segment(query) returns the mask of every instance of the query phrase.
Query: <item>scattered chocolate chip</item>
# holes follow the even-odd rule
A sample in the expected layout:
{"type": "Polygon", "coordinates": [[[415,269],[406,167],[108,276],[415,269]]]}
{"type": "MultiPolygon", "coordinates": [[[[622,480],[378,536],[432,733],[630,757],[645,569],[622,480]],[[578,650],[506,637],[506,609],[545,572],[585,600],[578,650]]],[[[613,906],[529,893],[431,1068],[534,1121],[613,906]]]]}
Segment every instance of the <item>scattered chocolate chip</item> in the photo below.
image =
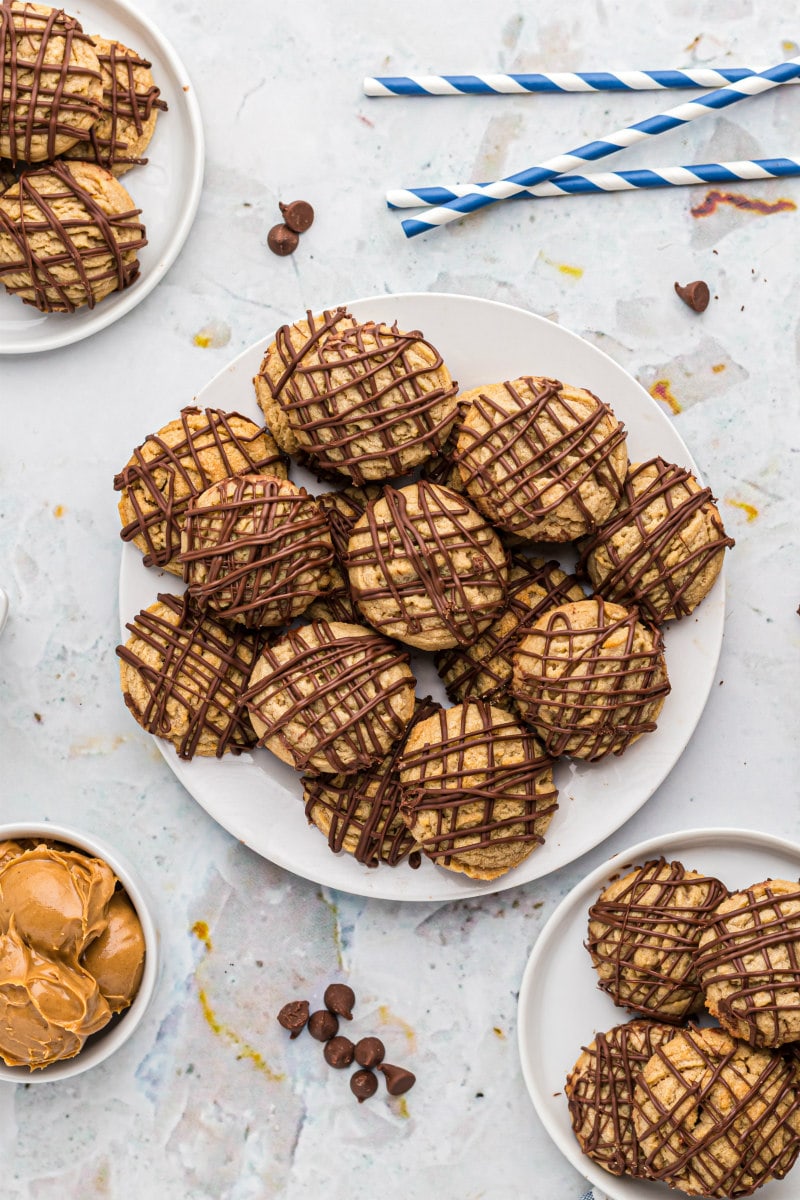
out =
{"type": "Polygon", "coordinates": [[[326,988],[323,999],[326,1006],[331,1012],[343,1017],[348,1020],[352,1020],[352,1010],[355,1003],[355,994],[349,986],[344,984],[334,983],[326,988]]]}
{"type": "Polygon", "coordinates": [[[299,1036],[309,1019],[309,1004],[307,1000],[289,1002],[284,1005],[277,1016],[277,1020],[282,1027],[290,1032],[292,1041],[299,1036]]]}
{"type": "Polygon", "coordinates": [[[710,298],[709,288],[706,282],[701,280],[696,280],[684,286],[675,281],[674,287],[677,294],[694,312],[702,313],[708,306],[710,298]]]}
{"type": "Polygon", "coordinates": [[[301,200],[287,204],[280,203],[279,207],[285,222],[289,229],[299,234],[308,230],[314,222],[314,209],[309,203],[301,200]]]}
{"type": "Polygon", "coordinates": [[[378,1082],[374,1073],[366,1068],[355,1072],[350,1079],[350,1088],[352,1092],[357,1098],[360,1103],[374,1095],[377,1090],[378,1082]]]}
{"type": "Polygon", "coordinates": [[[267,238],[267,243],[270,250],[278,256],[287,256],[292,254],[296,249],[299,243],[299,236],[285,224],[277,224],[270,229],[267,238]]]}
{"type": "Polygon", "coordinates": [[[337,1036],[326,1042],[323,1053],[326,1061],[332,1067],[339,1069],[349,1066],[353,1062],[354,1054],[354,1046],[350,1039],[343,1036],[337,1036]]]}
{"type": "Polygon", "coordinates": [[[378,1068],[384,1075],[388,1093],[393,1096],[399,1096],[410,1090],[416,1082],[416,1078],[413,1073],[404,1068],[386,1063],[382,1063],[378,1068]]]}
{"type": "Polygon", "coordinates": [[[364,1068],[373,1068],[383,1061],[385,1054],[385,1047],[381,1040],[375,1037],[364,1037],[355,1045],[355,1061],[364,1068]]]}
{"type": "Polygon", "coordinates": [[[317,1041],[327,1042],[337,1035],[339,1027],[339,1022],[335,1015],[326,1009],[313,1012],[308,1021],[309,1032],[317,1041]]]}

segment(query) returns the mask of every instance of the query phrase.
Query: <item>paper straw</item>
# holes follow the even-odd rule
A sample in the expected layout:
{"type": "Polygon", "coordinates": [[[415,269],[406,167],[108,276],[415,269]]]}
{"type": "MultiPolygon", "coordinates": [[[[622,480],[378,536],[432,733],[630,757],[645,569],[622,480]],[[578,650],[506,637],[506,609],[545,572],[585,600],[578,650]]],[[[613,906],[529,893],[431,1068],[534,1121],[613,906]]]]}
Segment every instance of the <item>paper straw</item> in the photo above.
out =
{"type": "MultiPolygon", "coordinates": [[[[728,183],[800,176],[800,161],[789,158],[771,158],[767,159],[698,164],[661,168],[657,170],[641,169],[624,172],[610,172],[581,175],[562,175],[556,179],[526,189],[518,194],[517,199],[530,199],[681,186],[728,183]]],[[[426,186],[415,188],[390,190],[386,194],[387,207],[394,209],[440,206],[460,196],[472,194],[475,184],[456,184],[448,186],[426,186]]]]}
{"type": "Polygon", "coordinates": [[[758,73],[752,68],[715,68],[703,67],[644,71],[624,71],[612,72],[452,75],[435,75],[367,77],[363,80],[363,93],[371,97],[398,97],[492,95],[546,93],[669,90],[685,88],[719,88],[728,83],[737,82],[758,73]]]}
{"type": "Polygon", "coordinates": [[[682,126],[712,111],[721,110],[749,96],[756,95],[800,75],[800,56],[767,70],[651,117],[562,155],[481,188],[476,184],[468,195],[457,197],[443,206],[437,206],[426,211],[424,218],[406,218],[402,223],[403,232],[410,238],[426,232],[514,195],[528,188],[584,166],[585,162],[600,159],[629,146],[682,126]]]}

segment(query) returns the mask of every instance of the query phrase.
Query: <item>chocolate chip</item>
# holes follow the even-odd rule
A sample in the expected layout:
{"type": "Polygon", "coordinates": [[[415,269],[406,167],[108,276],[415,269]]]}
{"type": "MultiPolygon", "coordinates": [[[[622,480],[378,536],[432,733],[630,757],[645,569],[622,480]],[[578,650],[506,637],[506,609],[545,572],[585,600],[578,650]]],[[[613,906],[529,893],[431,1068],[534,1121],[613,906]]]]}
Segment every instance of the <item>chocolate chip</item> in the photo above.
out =
{"type": "Polygon", "coordinates": [[[279,1024],[285,1029],[290,1031],[292,1040],[299,1036],[309,1019],[309,1004],[307,1000],[289,1002],[283,1006],[277,1017],[279,1024]]]}
{"type": "Polygon", "coordinates": [[[416,1081],[415,1075],[404,1068],[385,1063],[383,1063],[377,1068],[384,1074],[387,1090],[391,1096],[399,1096],[405,1093],[413,1087],[416,1081]]]}
{"type": "Polygon", "coordinates": [[[324,994],[324,1003],[330,1011],[349,1020],[352,1020],[352,1010],[355,1003],[355,995],[352,989],[347,985],[335,983],[327,987],[324,994]]]}
{"type": "Polygon", "coordinates": [[[343,1036],[337,1036],[326,1042],[323,1053],[326,1061],[332,1067],[339,1069],[349,1066],[353,1062],[354,1054],[354,1046],[350,1039],[343,1036]]]}
{"type": "Polygon", "coordinates": [[[350,1082],[350,1089],[357,1098],[360,1103],[374,1095],[377,1090],[378,1084],[375,1074],[371,1070],[363,1069],[355,1072],[351,1077],[350,1082]]]}
{"type": "Polygon", "coordinates": [[[706,282],[701,280],[696,280],[684,286],[675,281],[674,287],[677,294],[694,312],[702,313],[708,306],[710,298],[709,288],[706,282]]]}
{"type": "Polygon", "coordinates": [[[308,1029],[312,1037],[322,1042],[327,1042],[338,1034],[339,1025],[338,1018],[326,1009],[313,1012],[308,1021],[308,1029]]]}
{"type": "Polygon", "coordinates": [[[309,230],[314,220],[314,209],[309,203],[301,200],[287,204],[280,203],[279,207],[285,222],[289,229],[299,234],[309,230]]]}
{"type": "Polygon", "coordinates": [[[267,238],[267,243],[270,250],[278,256],[287,256],[292,254],[296,249],[299,243],[299,238],[296,232],[292,230],[285,224],[277,224],[270,229],[267,238]]]}
{"type": "Polygon", "coordinates": [[[381,1040],[375,1037],[364,1037],[355,1045],[355,1061],[364,1068],[373,1068],[383,1061],[385,1054],[385,1047],[381,1040]]]}

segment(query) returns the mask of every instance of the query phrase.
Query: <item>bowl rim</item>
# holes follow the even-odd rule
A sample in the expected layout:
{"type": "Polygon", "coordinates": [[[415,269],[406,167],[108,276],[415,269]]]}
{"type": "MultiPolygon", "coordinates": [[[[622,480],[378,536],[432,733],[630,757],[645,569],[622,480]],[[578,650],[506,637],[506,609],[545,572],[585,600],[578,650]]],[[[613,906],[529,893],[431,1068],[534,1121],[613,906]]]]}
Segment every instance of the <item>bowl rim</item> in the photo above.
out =
{"type": "Polygon", "coordinates": [[[141,983],[132,1004],[121,1015],[121,1019],[106,1033],[95,1040],[91,1038],[76,1056],[34,1069],[24,1066],[7,1066],[0,1057],[0,1083],[49,1083],[73,1077],[103,1062],[131,1037],[139,1025],[152,999],[158,974],[159,960],[158,932],[153,916],[153,902],[136,872],[124,855],[110,846],[101,838],[74,827],[43,821],[18,821],[0,824],[0,842],[41,837],[65,843],[107,862],[126,891],[141,923],[145,944],[145,964],[141,983]]]}

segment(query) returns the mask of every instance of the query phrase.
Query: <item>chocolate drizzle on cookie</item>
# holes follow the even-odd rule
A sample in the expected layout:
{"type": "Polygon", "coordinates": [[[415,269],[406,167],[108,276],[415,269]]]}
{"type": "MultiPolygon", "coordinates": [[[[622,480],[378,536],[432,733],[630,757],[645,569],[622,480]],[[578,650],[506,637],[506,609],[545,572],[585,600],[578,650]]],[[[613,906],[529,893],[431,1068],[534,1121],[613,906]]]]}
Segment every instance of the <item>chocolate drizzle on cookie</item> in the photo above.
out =
{"type": "Polygon", "coordinates": [[[209,606],[222,612],[226,619],[239,618],[251,627],[288,623],[308,606],[320,591],[320,580],[327,580],[334,556],[328,525],[320,507],[306,491],[270,475],[245,475],[224,480],[212,486],[213,501],[205,494],[186,509],[182,548],[178,560],[184,566],[184,580],[201,608],[209,606]]]}
{"type": "Polygon", "coordinates": [[[419,866],[419,854],[413,854],[415,842],[400,814],[401,791],[397,771],[408,737],[415,725],[438,712],[441,707],[428,697],[416,702],[414,716],[401,739],[387,756],[372,767],[355,775],[307,776],[303,779],[306,816],[311,823],[319,824],[321,819],[329,821],[328,844],[332,852],[338,853],[347,848],[346,841],[356,839],[352,852],[357,861],[369,867],[376,867],[384,863],[390,866],[396,866],[411,855],[410,865],[419,866]]]}
{"type": "Polygon", "coordinates": [[[16,185],[0,199],[0,237],[7,236],[16,248],[19,256],[0,262],[0,279],[8,290],[43,312],[72,312],[83,303],[93,309],[100,286],[104,291],[128,288],[139,277],[138,251],[147,245],[144,226],[138,220],[140,208],[117,213],[105,211],[62,162],[57,161],[36,170],[22,172],[16,185]],[[18,215],[12,216],[8,210],[11,205],[18,215]],[[72,297],[77,288],[79,296],[77,303],[72,297]],[[104,287],[113,279],[113,288],[104,287]]]}
{"type": "Polygon", "coordinates": [[[715,558],[735,542],[725,534],[721,519],[713,510],[714,500],[710,488],[697,488],[692,472],[656,457],[631,468],[625,483],[620,506],[614,516],[582,544],[578,572],[588,579],[587,561],[601,548],[611,561],[611,569],[598,581],[597,590],[606,598],[623,604],[636,605],[655,622],[669,616],[679,618],[691,612],[695,605],[686,600],[687,593],[715,558]],[[717,536],[693,548],[688,548],[683,534],[697,514],[705,510],[717,536]],[[656,525],[649,528],[644,518],[650,506],[661,500],[667,511],[656,525]],[[637,495],[636,482],[642,474],[654,470],[656,475],[637,495]],[[615,545],[617,535],[629,529],[636,534],[635,540],[629,536],[615,545]]]}
{"type": "Polygon", "coordinates": [[[744,1028],[746,1040],[754,1046],[776,1045],[786,1040],[785,1021],[800,1012],[800,889],[790,893],[773,889],[768,880],[757,890],[750,888],[737,895],[737,905],[712,916],[706,927],[704,941],[696,955],[695,967],[706,992],[714,985],[722,985],[726,991],[714,996],[714,1009],[725,1026],[744,1028]]]}
{"type": "Polygon", "coordinates": [[[386,620],[387,631],[410,642],[434,629],[442,629],[459,645],[470,645],[505,605],[507,586],[507,559],[495,532],[463,497],[443,487],[421,480],[400,491],[388,485],[383,492],[380,516],[373,501],[351,536],[347,557],[352,593],[359,607],[368,615],[371,605],[384,601],[391,611],[386,620]],[[366,575],[378,578],[374,587],[358,582],[366,575]]]}
{"type": "Polygon", "coordinates": [[[571,499],[590,530],[596,523],[596,516],[587,503],[583,492],[589,487],[605,491],[615,503],[623,485],[613,466],[613,455],[625,441],[625,428],[615,420],[608,406],[590,393],[585,393],[596,403],[588,412],[565,392],[559,380],[527,377],[503,384],[508,399],[503,402],[482,391],[474,399],[461,429],[456,457],[466,488],[478,481],[481,492],[491,498],[497,524],[511,532],[524,531],[571,499]],[[469,418],[473,410],[479,422],[488,426],[483,433],[473,429],[469,418]],[[522,396],[515,384],[521,384],[532,393],[529,399],[522,396]]]}
{"type": "Polygon", "coordinates": [[[142,709],[129,691],[123,691],[125,703],[143,728],[159,737],[175,741],[177,753],[182,759],[190,759],[197,753],[201,738],[205,734],[216,742],[215,756],[220,757],[229,750],[235,753],[254,744],[255,738],[243,705],[243,689],[251,668],[254,651],[253,638],[241,627],[226,627],[198,612],[187,596],[159,594],[157,598],[177,619],[173,622],[158,613],[143,609],[125,629],[157,657],[156,663],[150,663],[129,644],[117,646],[116,655],[136,672],[146,689],[147,701],[142,709]],[[186,723],[185,731],[176,741],[169,706],[179,706],[186,723]]]}
{"type": "Polygon", "coordinates": [[[340,633],[328,623],[316,621],[288,631],[263,650],[244,698],[259,731],[259,746],[276,739],[298,770],[319,773],[321,768],[312,760],[324,758],[326,772],[350,774],[370,766],[385,755],[387,747],[403,735],[407,722],[398,711],[403,696],[414,683],[408,667],[408,654],[388,639],[370,631],[340,633]],[[288,732],[289,726],[301,726],[308,734],[307,749],[298,744],[297,736],[288,732]],[[291,654],[286,660],[276,652],[286,646],[291,654]],[[306,690],[310,680],[314,690],[306,690]]]}
{"type": "Polygon", "coordinates": [[[598,970],[598,986],[609,994],[616,1005],[666,1021],[679,1021],[697,1008],[703,998],[700,983],[692,958],[713,911],[728,894],[724,884],[712,877],[690,876],[680,862],[667,863],[664,857],[646,862],[634,872],[625,887],[609,897],[605,891],[589,911],[589,931],[586,945],[598,970]]]}
{"type": "Polygon", "coordinates": [[[670,689],[663,657],[663,637],[658,629],[640,622],[638,612],[607,605],[601,597],[593,597],[590,603],[596,606],[596,621],[586,628],[572,622],[573,610],[571,605],[562,605],[540,619],[514,653],[515,670],[513,694],[526,721],[536,728],[548,752],[555,757],[566,753],[594,762],[611,753],[620,754],[635,738],[656,728],[655,715],[670,689]],[[637,630],[644,628],[650,637],[650,647],[635,645],[637,630]],[[620,615],[613,616],[609,608],[614,607],[620,615]]]}
{"type": "Polygon", "coordinates": [[[202,459],[212,449],[225,475],[235,475],[238,469],[256,474],[265,472],[285,462],[279,453],[269,453],[269,443],[264,443],[264,431],[239,413],[227,413],[218,409],[187,407],[180,412],[184,436],[172,445],[158,434],[151,434],[143,445],[133,451],[133,461],[114,477],[114,490],[125,491],[136,517],[122,528],[120,535],[125,542],[141,536],[146,546],[144,562],[147,566],[165,566],[179,553],[182,528],[186,511],[193,499],[216,481],[219,475],[210,476],[202,459]],[[206,421],[194,429],[190,419],[202,412],[206,421]],[[246,425],[248,432],[237,432],[231,423],[235,420],[246,425]],[[178,494],[178,483],[186,494],[178,494]],[[143,452],[156,449],[152,456],[143,452]]]}
{"type": "Polygon", "coordinates": [[[92,39],[84,34],[78,20],[55,8],[37,8],[18,0],[0,0],[0,142],[9,141],[8,157],[13,164],[54,158],[58,151],[57,138],[68,138],[75,142],[89,139],[88,127],[100,116],[101,105],[74,87],[93,79],[100,81],[100,71],[73,61],[73,48],[81,42],[92,48],[92,39]],[[46,138],[45,153],[36,153],[35,142],[46,138]],[[55,44],[62,39],[64,45],[55,51],[55,44]]]}
{"type": "Polygon", "coordinates": [[[494,710],[482,700],[472,700],[460,706],[459,728],[454,735],[448,728],[448,710],[438,711],[438,731],[419,746],[407,746],[399,761],[402,795],[401,809],[408,824],[413,827],[419,814],[430,814],[433,819],[433,830],[420,839],[424,853],[446,867],[458,856],[504,845],[542,844],[545,838],[537,829],[557,809],[557,792],[552,783],[552,760],[542,754],[536,739],[507,714],[494,710]],[[479,814],[465,818],[463,809],[480,805],[479,814]],[[476,713],[479,721],[477,729],[468,728],[476,713]]]}
{"type": "Polygon", "coordinates": [[[633,1127],[632,1110],[634,1088],[642,1069],[658,1047],[675,1036],[675,1027],[644,1020],[635,1020],[595,1035],[591,1046],[581,1048],[589,1061],[579,1059],[567,1080],[566,1090],[571,1124],[584,1153],[605,1170],[614,1175],[643,1176],[644,1156],[638,1144],[633,1127]]]}
{"type": "Polygon", "coordinates": [[[441,356],[417,331],[407,332],[375,322],[357,323],[344,308],[336,308],[317,318],[309,311],[307,315],[309,335],[296,346],[297,327],[284,326],[276,333],[275,348],[284,369],[275,383],[266,378],[273,396],[288,411],[290,424],[302,437],[303,448],[322,466],[345,472],[357,483],[367,482],[363,465],[386,459],[386,476],[403,474],[409,467],[406,451],[412,446],[423,446],[428,455],[438,452],[455,417],[452,405],[441,406],[458,390],[455,384],[431,386],[432,375],[444,366],[441,356]],[[415,346],[426,346],[430,358],[411,358],[415,346]]]}
{"type": "Polygon", "coordinates": [[[97,50],[103,76],[103,110],[97,124],[90,129],[88,141],[69,151],[68,158],[95,162],[111,171],[115,168],[146,164],[147,158],[131,154],[131,139],[139,140],[155,110],[166,111],[168,106],[160,97],[160,89],[154,84],[140,83],[136,77],[137,72],[150,70],[152,63],[120,44],[112,41],[107,51],[97,50]]]}

